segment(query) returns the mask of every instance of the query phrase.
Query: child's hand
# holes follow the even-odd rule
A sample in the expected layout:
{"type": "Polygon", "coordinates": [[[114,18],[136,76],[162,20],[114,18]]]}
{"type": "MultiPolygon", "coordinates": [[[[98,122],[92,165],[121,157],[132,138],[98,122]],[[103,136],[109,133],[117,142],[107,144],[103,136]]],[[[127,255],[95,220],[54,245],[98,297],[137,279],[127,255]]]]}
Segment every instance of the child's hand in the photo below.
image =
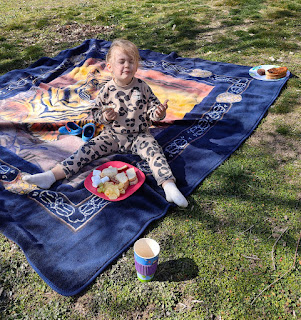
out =
{"type": "Polygon", "coordinates": [[[165,100],[165,102],[164,103],[159,105],[157,108],[156,113],[156,117],[160,119],[164,117],[165,117],[166,113],[166,108],[167,110],[168,106],[167,104],[169,100],[165,100]]]}
{"type": "Polygon", "coordinates": [[[108,109],[104,111],[104,115],[107,121],[112,121],[116,119],[117,118],[117,114],[114,110],[113,108],[108,108],[108,109]]]}

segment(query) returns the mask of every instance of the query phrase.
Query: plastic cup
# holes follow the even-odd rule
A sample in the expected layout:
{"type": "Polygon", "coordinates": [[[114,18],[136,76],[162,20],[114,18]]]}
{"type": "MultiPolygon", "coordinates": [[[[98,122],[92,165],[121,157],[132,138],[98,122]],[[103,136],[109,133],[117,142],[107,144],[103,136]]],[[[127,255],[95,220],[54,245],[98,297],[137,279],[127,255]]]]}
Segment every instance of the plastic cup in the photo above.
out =
{"type": "Polygon", "coordinates": [[[148,238],[141,238],[135,242],[134,247],[135,269],[136,267],[137,275],[138,279],[142,282],[148,282],[152,280],[156,271],[158,263],[160,248],[159,244],[155,240],[148,238]]]}

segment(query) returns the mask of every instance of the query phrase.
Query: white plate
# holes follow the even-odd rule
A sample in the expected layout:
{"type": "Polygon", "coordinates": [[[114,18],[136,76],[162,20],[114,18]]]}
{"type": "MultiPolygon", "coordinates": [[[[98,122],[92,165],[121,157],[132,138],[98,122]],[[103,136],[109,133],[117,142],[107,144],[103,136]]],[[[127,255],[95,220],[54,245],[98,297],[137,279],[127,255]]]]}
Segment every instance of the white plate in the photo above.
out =
{"type": "MultiPolygon", "coordinates": [[[[285,78],[273,79],[268,79],[267,80],[266,75],[259,75],[257,71],[258,69],[262,69],[267,70],[271,68],[280,67],[276,65],[262,65],[254,67],[249,70],[249,75],[254,78],[258,80],[267,81],[278,81],[283,79],[285,78]]],[[[286,76],[287,78],[290,74],[290,72],[288,70],[286,76]]]]}

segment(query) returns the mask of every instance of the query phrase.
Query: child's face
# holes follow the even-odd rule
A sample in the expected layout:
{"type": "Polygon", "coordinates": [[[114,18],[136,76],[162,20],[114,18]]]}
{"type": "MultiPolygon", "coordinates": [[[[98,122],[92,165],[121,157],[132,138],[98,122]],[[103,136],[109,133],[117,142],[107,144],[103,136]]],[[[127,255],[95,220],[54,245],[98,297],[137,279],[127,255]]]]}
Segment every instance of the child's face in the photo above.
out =
{"type": "Polygon", "coordinates": [[[119,85],[124,86],[130,83],[135,74],[137,70],[137,64],[133,57],[130,56],[124,51],[120,48],[116,48],[112,53],[112,56],[110,60],[107,65],[109,71],[113,74],[115,82],[119,85]]]}

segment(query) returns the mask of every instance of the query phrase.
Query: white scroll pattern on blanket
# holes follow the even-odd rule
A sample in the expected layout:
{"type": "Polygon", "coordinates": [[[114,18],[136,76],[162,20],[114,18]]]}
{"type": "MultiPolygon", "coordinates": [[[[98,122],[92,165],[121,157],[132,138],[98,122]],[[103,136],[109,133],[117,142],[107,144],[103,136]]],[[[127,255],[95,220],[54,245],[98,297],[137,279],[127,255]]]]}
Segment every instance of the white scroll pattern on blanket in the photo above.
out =
{"type": "Polygon", "coordinates": [[[6,165],[4,165],[0,164],[0,174],[2,178],[2,176],[6,176],[6,175],[10,170],[10,168],[6,165]]]}
{"type": "Polygon", "coordinates": [[[16,169],[6,164],[0,162],[0,181],[11,181],[15,179],[18,173],[16,169]]]}
{"type": "Polygon", "coordinates": [[[62,193],[49,190],[35,190],[28,194],[28,196],[36,201],[41,205],[49,212],[62,220],[70,226],[75,230],[77,230],[83,226],[87,221],[100,211],[103,207],[109,203],[108,201],[96,196],[89,197],[83,201],[80,205],[76,205],[69,200],[66,195],[62,193]]]}
{"type": "Polygon", "coordinates": [[[226,104],[216,103],[211,110],[206,113],[202,118],[198,120],[191,126],[185,130],[181,132],[181,136],[171,142],[164,148],[163,148],[168,160],[171,161],[183,151],[190,144],[197,139],[198,139],[207,133],[216,123],[218,121],[230,110],[231,104],[226,104]]]}
{"type": "MultiPolygon", "coordinates": [[[[28,198],[34,200],[46,210],[61,221],[67,224],[72,230],[76,231],[83,227],[86,223],[103,209],[110,201],[106,200],[94,195],[91,196],[87,191],[87,197],[85,198],[78,204],[73,203],[66,195],[60,192],[56,192],[51,190],[47,190],[37,189],[33,187],[28,193],[20,189],[14,192],[12,187],[22,180],[21,177],[23,173],[17,168],[0,160],[0,182],[2,181],[6,190],[19,194],[27,194],[28,198]]],[[[21,184],[18,188],[22,188],[21,184]]]]}

